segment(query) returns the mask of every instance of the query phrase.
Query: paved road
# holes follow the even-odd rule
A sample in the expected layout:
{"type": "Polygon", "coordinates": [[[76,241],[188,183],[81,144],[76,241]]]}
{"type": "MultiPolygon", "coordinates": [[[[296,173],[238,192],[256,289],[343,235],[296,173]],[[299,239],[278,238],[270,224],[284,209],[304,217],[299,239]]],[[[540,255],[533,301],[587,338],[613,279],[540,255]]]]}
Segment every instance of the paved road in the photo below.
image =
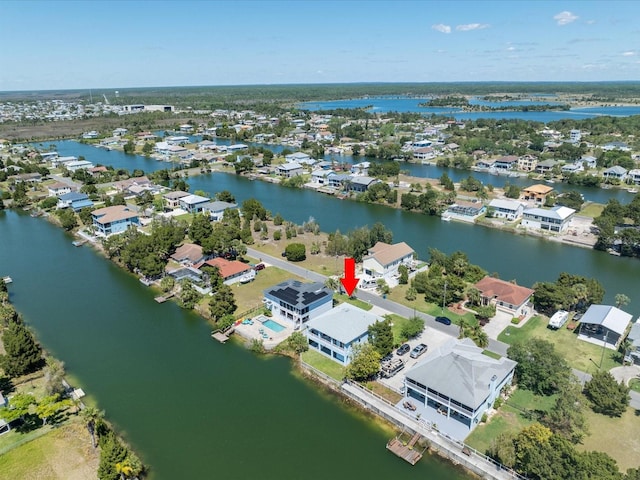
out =
{"type": "MultiPolygon", "coordinates": [[[[459,327],[455,325],[444,325],[435,321],[433,316],[422,313],[405,306],[379,296],[375,294],[357,289],[354,295],[359,299],[404,317],[409,318],[415,315],[425,320],[425,325],[449,335],[454,338],[457,338],[459,333],[459,327]]],[[[295,274],[308,280],[323,283],[327,280],[328,277],[309,270],[289,262],[285,259],[271,256],[257,250],[251,248],[247,248],[248,255],[262,260],[272,265],[295,274]]],[[[488,350],[506,356],[509,345],[494,339],[489,339],[489,345],[488,350]]],[[[631,399],[630,406],[636,410],[640,410],[640,392],[630,391],[631,399]]],[[[573,372],[583,384],[591,379],[591,375],[573,368],[573,372]]]]}

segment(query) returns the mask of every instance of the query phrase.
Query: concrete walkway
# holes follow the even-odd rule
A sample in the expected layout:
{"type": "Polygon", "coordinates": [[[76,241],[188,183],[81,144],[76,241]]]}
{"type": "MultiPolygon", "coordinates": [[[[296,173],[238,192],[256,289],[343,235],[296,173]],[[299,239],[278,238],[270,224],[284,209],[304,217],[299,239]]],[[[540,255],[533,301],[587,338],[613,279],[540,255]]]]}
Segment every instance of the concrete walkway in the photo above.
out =
{"type": "Polygon", "coordinates": [[[634,378],[640,378],[640,366],[636,365],[629,366],[616,367],[610,370],[610,372],[617,382],[624,382],[625,385],[628,385],[630,380],[634,378]]]}

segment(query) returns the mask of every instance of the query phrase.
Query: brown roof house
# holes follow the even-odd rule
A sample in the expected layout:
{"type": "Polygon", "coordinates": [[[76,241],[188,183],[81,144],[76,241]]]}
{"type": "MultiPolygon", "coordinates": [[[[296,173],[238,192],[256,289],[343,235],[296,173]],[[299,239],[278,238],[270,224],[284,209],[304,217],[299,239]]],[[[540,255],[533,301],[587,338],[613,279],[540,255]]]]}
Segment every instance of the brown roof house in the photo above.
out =
{"type": "Polygon", "coordinates": [[[201,246],[196,244],[189,243],[185,243],[177,248],[173,255],[172,254],[170,258],[183,265],[188,266],[193,266],[205,260],[207,256],[203,254],[203,250],[201,246]]]}
{"type": "Polygon", "coordinates": [[[530,301],[534,293],[533,289],[520,286],[510,282],[487,276],[474,285],[481,292],[481,300],[484,305],[489,305],[494,304],[498,310],[504,311],[514,316],[525,316],[532,312],[530,301]]]}
{"type": "Polygon", "coordinates": [[[363,278],[362,287],[376,286],[378,279],[384,279],[389,286],[393,287],[398,284],[399,274],[398,270],[401,263],[409,267],[413,262],[415,251],[408,245],[404,242],[393,244],[389,244],[382,242],[377,242],[374,246],[369,249],[368,254],[363,259],[363,278]]]}
{"type": "Polygon", "coordinates": [[[545,201],[547,196],[553,191],[553,187],[541,184],[537,184],[523,189],[522,193],[524,200],[529,200],[534,201],[539,204],[543,204],[545,201]]]}

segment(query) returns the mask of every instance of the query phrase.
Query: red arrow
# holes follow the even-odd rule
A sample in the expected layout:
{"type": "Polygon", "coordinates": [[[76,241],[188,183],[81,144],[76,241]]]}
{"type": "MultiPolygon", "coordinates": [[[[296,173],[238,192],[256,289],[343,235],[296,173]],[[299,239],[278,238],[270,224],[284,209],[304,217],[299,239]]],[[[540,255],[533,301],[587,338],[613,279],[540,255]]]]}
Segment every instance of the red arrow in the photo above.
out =
{"type": "Polygon", "coordinates": [[[344,278],[341,278],[340,280],[348,295],[351,296],[357,285],[360,279],[355,277],[355,260],[352,258],[344,258],[344,278]]]}

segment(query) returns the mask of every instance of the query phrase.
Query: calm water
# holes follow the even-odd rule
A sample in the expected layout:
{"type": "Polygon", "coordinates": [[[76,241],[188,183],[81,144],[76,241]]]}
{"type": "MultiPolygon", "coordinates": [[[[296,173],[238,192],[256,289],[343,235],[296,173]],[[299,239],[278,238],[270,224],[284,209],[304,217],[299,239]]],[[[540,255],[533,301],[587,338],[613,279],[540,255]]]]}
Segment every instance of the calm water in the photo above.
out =
{"type": "MultiPolygon", "coordinates": [[[[83,156],[94,164],[110,165],[117,169],[140,169],[146,172],[151,172],[162,169],[172,168],[173,164],[137,155],[127,155],[120,151],[109,151],[70,140],[50,142],[57,147],[58,153],[62,156],[83,156]]],[[[507,183],[525,187],[538,182],[525,178],[513,178],[491,175],[485,172],[474,172],[428,165],[409,163],[401,163],[401,170],[405,170],[412,176],[424,178],[440,178],[444,172],[456,183],[471,175],[487,185],[491,184],[497,187],[504,187],[507,183]]],[[[553,188],[560,191],[576,190],[583,194],[586,200],[605,204],[610,198],[615,198],[624,203],[629,203],[634,195],[622,189],[612,189],[588,188],[556,183],[553,188]]],[[[324,159],[332,162],[351,164],[366,161],[380,161],[362,156],[340,155],[325,155],[324,159]]],[[[268,148],[276,153],[280,153],[285,147],[280,145],[252,144],[268,148]]],[[[228,139],[216,139],[216,143],[220,145],[229,145],[235,142],[228,139]]],[[[48,148],[50,143],[34,144],[39,148],[48,148]]]]}
{"type": "MultiPolygon", "coordinates": [[[[504,119],[517,119],[547,123],[567,119],[572,119],[576,120],[604,115],[621,116],[640,115],[640,106],[622,107],[597,107],[573,109],[566,111],[520,112],[462,112],[456,108],[446,108],[420,107],[419,103],[425,103],[425,99],[389,97],[356,99],[321,102],[308,102],[300,104],[298,108],[314,111],[343,108],[360,108],[371,106],[371,111],[375,113],[383,113],[392,111],[403,112],[415,112],[427,115],[435,114],[451,116],[458,120],[476,120],[481,118],[504,119]]],[[[477,99],[474,103],[492,106],[497,106],[549,104],[554,102],[539,101],[523,102],[516,101],[508,102],[484,102],[477,99]]]]}
{"type": "Polygon", "coordinates": [[[152,479],[308,479],[398,478],[460,480],[465,477],[446,463],[426,457],[413,468],[384,450],[390,434],[340,403],[338,399],[318,392],[316,387],[292,375],[290,362],[283,358],[259,358],[235,344],[220,345],[209,338],[210,328],[199,318],[170,303],[159,305],[153,301],[153,293],[133,278],[87,248],[73,248],[70,237],[45,221],[12,211],[0,213],[0,273],[12,275],[14,282],[10,287],[12,301],[34,329],[45,347],[64,362],[69,373],[100,406],[152,468],[152,479]]]}

